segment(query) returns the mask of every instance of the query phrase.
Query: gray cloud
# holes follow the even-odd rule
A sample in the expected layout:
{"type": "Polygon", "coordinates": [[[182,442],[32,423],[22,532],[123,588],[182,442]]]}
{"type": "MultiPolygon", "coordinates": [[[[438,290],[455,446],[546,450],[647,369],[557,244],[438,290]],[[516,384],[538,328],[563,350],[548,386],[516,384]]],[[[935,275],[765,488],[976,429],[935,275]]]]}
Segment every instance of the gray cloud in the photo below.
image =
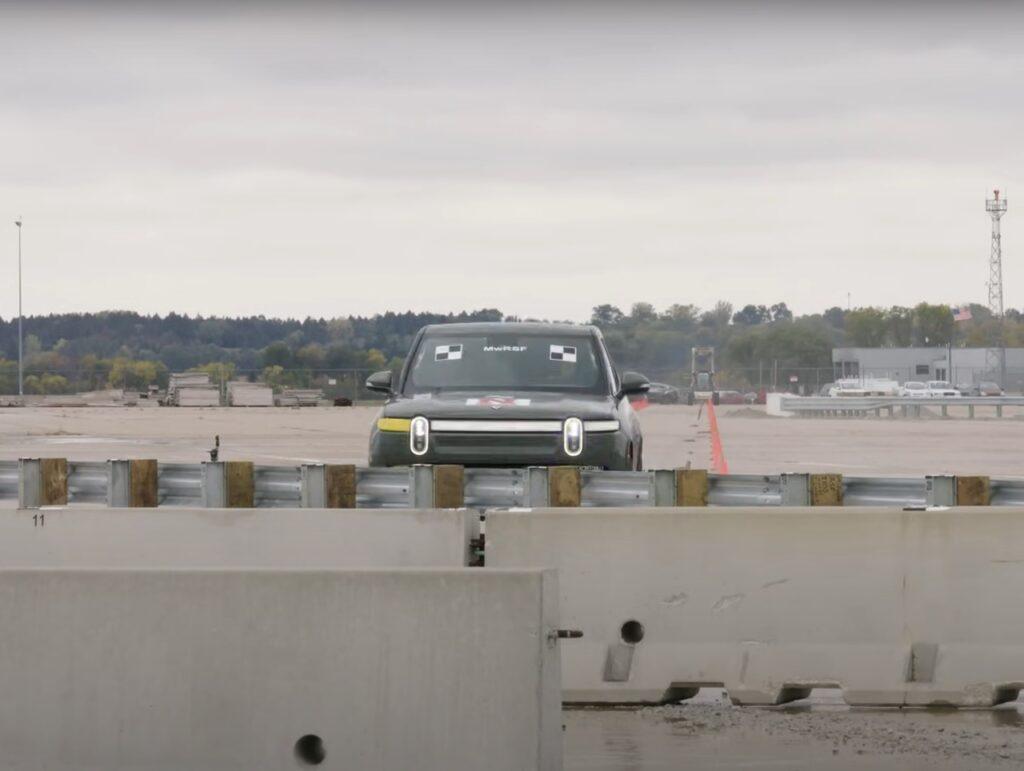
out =
{"type": "MultiPolygon", "coordinates": [[[[848,290],[861,303],[974,300],[983,295],[986,221],[980,201],[991,183],[1020,187],[1019,91],[1024,62],[1018,42],[1024,11],[1010,5],[727,5],[448,5],[152,6],[7,4],[0,7],[0,210],[24,214],[33,252],[30,294],[34,311],[119,307],[144,310],[319,315],[410,307],[457,308],[496,304],[514,313],[583,318],[594,302],[788,301],[806,311],[841,302],[848,290]]],[[[0,293],[0,316],[12,313],[11,293],[0,293]]],[[[1008,301],[1024,302],[1010,283],[1008,301]]]]}

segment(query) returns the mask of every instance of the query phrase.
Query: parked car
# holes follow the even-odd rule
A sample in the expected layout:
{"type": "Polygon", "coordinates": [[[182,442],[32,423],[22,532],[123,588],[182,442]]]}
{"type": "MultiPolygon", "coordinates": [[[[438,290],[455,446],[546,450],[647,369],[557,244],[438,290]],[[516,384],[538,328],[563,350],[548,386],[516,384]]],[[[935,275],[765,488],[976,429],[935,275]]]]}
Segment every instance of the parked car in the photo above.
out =
{"type": "Polygon", "coordinates": [[[899,392],[899,386],[897,382],[892,380],[876,378],[866,378],[862,379],[840,379],[830,386],[827,395],[834,397],[859,397],[882,396],[896,396],[899,392]]]}
{"type": "Polygon", "coordinates": [[[928,396],[932,398],[939,398],[960,397],[961,393],[947,381],[928,381],[927,386],[928,396]]]}
{"type": "Polygon", "coordinates": [[[646,396],[649,402],[654,403],[677,404],[680,400],[680,393],[679,389],[671,385],[663,383],[651,382],[649,386],[646,396]]]}
{"type": "Polygon", "coordinates": [[[980,388],[979,384],[959,384],[955,387],[961,395],[965,397],[976,396],[980,396],[980,388]]]}
{"type": "Polygon", "coordinates": [[[979,391],[978,395],[988,397],[996,397],[1004,395],[1004,391],[997,383],[990,381],[982,381],[978,387],[979,391]]]}
{"type": "Polygon", "coordinates": [[[719,394],[719,404],[726,405],[744,404],[745,402],[744,396],[741,392],[733,390],[723,390],[718,392],[719,394]]]}
{"type": "Polygon", "coordinates": [[[371,430],[369,453],[370,466],[400,466],[437,463],[500,467],[543,465],[571,465],[623,470],[642,470],[642,437],[640,423],[627,397],[648,391],[647,377],[631,371],[618,376],[597,327],[557,324],[493,322],[426,326],[417,333],[400,376],[395,380],[391,371],[376,372],[365,382],[369,389],[386,393],[388,397],[371,430]]]}
{"type": "Polygon", "coordinates": [[[926,383],[919,381],[906,381],[900,389],[899,395],[903,397],[920,398],[928,398],[930,394],[926,383]]]}

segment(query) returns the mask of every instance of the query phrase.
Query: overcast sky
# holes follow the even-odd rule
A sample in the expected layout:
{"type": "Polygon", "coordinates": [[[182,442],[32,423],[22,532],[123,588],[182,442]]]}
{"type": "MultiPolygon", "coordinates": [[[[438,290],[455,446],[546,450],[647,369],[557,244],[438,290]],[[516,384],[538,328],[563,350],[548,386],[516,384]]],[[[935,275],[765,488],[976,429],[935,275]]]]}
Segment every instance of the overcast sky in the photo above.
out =
{"type": "Polygon", "coordinates": [[[572,4],[402,5],[175,6],[2,4],[0,8],[0,213],[0,318],[17,314],[15,216],[24,215],[25,313],[123,309],[227,315],[318,316],[493,307],[524,316],[586,320],[593,304],[764,303],[786,301],[799,313],[852,305],[986,302],[990,224],[983,205],[987,190],[1008,188],[1009,212],[1003,221],[1006,306],[1024,306],[1024,5],[823,4],[572,4]]]}

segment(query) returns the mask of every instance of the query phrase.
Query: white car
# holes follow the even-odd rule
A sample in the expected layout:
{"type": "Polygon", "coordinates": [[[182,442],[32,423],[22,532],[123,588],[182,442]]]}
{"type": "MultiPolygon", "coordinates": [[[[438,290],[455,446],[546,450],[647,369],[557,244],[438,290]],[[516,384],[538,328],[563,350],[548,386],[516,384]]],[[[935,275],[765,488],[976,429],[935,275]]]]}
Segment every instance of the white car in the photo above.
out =
{"type": "Polygon", "coordinates": [[[938,398],[961,397],[960,391],[947,381],[928,381],[927,386],[928,396],[932,398],[938,398]]]}
{"type": "Polygon", "coordinates": [[[929,398],[931,395],[927,384],[919,381],[908,381],[903,384],[899,391],[899,396],[903,397],[920,398],[929,398]]]}
{"type": "Polygon", "coordinates": [[[873,378],[867,379],[846,379],[836,381],[828,390],[828,395],[834,397],[852,397],[890,396],[897,395],[899,388],[896,381],[873,378]]]}

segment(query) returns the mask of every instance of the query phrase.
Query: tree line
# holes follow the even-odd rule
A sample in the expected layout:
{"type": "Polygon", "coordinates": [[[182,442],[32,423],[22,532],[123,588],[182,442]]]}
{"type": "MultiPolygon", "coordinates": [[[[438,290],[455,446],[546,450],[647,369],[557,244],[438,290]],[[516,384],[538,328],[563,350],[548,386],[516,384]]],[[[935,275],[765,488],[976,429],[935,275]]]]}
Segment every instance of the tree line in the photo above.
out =
{"type": "MultiPolygon", "coordinates": [[[[165,388],[170,371],[205,370],[215,383],[242,377],[275,386],[320,386],[356,396],[363,372],[400,366],[416,331],[425,324],[470,321],[518,320],[494,308],[445,314],[413,312],[300,320],[257,317],[234,318],[144,315],[125,311],[38,316],[25,318],[25,390],[30,393],[60,393],[107,388],[146,389],[150,384],[165,388]]],[[[913,307],[828,308],[825,312],[795,316],[783,301],[769,306],[750,304],[737,308],[722,300],[706,310],[691,304],[674,304],[661,310],[640,301],[626,311],[608,303],[594,307],[590,321],[601,329],[617,365],[670,381],[685,382],[691,350],[694,345],[715,346],[722,381],[738,387],[757,384],[764,369],[831,371],[833,347],[959,346],[1024,346],[1024,313],[1011,309],[1001,324],[981,305],[970,305],[972,320],[956,323],[948,306],[921,303],[913,307]]],[[[0,394],[17,392],[17,319],[0,320],[0,394]]]]}

